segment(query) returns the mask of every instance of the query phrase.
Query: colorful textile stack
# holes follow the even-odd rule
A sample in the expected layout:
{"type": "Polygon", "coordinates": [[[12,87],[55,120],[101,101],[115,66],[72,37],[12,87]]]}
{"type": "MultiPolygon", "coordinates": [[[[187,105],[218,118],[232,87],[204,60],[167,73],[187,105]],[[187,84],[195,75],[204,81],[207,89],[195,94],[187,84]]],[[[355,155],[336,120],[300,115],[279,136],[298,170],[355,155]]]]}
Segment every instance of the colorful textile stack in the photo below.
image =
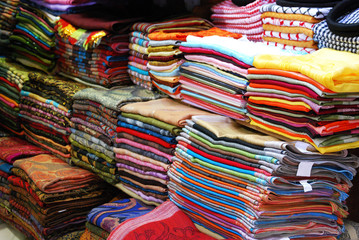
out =
{"type": "Polygon", "coordinates": [[[20,92],[24,83],[29,80],[28,75],[30,71],[22,66],[9,60],[10,59],[0,58],[0,126],[9,131],[17,135],[23,135],[23,131],[21,128],[21,120],[19,116],[20,92]]]}
{"type": "Polygon", "coordinates": [[[115,159],[114,146],[116,134],[117,122],[117,116],[119,115],[120,107],[128,103],[133,102],[147,101],[157,99],[159,95],[141,87],[133,86],[110,90],[103,90],[88,88],[78,92],[74,96],[73,112],[71,120],[71,133],[70,137],[71,145],[71,162],[76,165],[89,170],[95,173],[110,184],[114,185],[120,181],[116,178],[117,169],[115,159]]]}
{"type": "Polygon", "coordinates": [[[317,239],[324,240],[335,239],[343,230],[343,219],[348,215],[347,208],[344,202],[352,185],[351,181],[356,173],[355,168],[359,166],[359,158],[345,151],[328,154],[324,154],[307,150],[310,145],[303,142],[296,142],[288,143],[242,126],[230,119],[222,116],[194,116],[187,124],[177,139],[176,155],[168,173],[170,178],[169,189],[170,199],[190,216],[195,223],[224,236],[239,239],[317,239]]]}
{"type": "Polygon", "coordinates": [[[249,112],[247,115],[251,120],[250,124],[280,135],[290,139],[307,141],[322,153],[334,152],[346,149],[357,148],[359,143],[359,121],[358,108],[359,86],[357,82],[359,70],[359,56],[353,53],[338,51],[330,49],[321,49],[313,53],[302,56],[259,55],[255,57],[253,65],[258,69],[250,69],[248,76],[250,83],[247,89],[248,103],[247,108],[249,112]]]}
{"type": "Polygon", "coordinates": [[[314,26],[324,19],[332,7],[324,7],[320,4],[316,5],[307,2],[295,4],[286,4],[287,1],[277,1],[277,3],[263,5],[260,9],[263,25],[264,32],[263,39],[266,44],[275,46],[286,49],[301,51],[308,53],[312,53],[318,49],[316,42],[313,39],[314,32],[313,31],[314,26]],[[314,5],[316,7],[310,7],[314,5]]]}
{"type": "Polygon", "coordinates": [[[253,62],[253,57],[264,52],[275,54],[291,55],[291,52],[286,52],[274,47],[267,46],[262,43],[251,42],[246,39],[237,39],[229,37],[214,36],[202,37],[197,37],[191,35],[187,37],[187,41],[181,44],[180,49],[184,54],[186,61],[180,68],[181,98],[186,103],[218,114],[225,115],[238,120],[246,120],[246,101],[243,97],[248,83],[247,77],[248,68],[252,66],[253,62]]]}
{"type": "Polygon", "coordinates": [[[130,42],[129,46],[130,50],[129,73],[132,81],[136,84],[149,89],[156,87],[163,92],[171,96],[178,96],[179,91],[178,86],[178,73],[179,67],[182,62],[181,57],[181,52],[177,49],[181,42],[185,40],[185,32],[189,32],[205,30],[213,26],[202,18],[182,18],[156,23],[136,23],[131,27],[130,42]]]}
{"type": "Polygon", "coordinates": [[[92,13],[73,14],[66,14],[62,15],[55,28],[57,32],[57,48],[56,53],[60,56],[58,60],[58,73],[91,86],[106,88],[122,85],[127,85],[131,82],[127,72],[128,56],[128,37],[127,30],[129,25],[135,21],[135,19],[121,19],[117,16],[107,15],[107,12],[98,12],[92,13]]]}
{"type": "Polygon", "coordinates": [[[70,154],[71,146],[69,141],[72,98],[76,92],[87,87],[83,84],[57,77],[44,75],[37,73],[29,73],[29,80],[24,85],[21,91],[20,115],[22,119],[22,126],[27,140],[49,151],[53,154],[65,161],[69,161],[71,157],[70,154]]]}
{"type": "Polygon", "coordinates": [[[10,201],[15,203],[12,206],[12,213],[17,222],[35,239],[56,239],[69,233],[83,232],[88,212],[96,206],[109,201],[112,189],[111,187],[92,173],[86,170],[77,167],[71,166],[55,156],[46,154],[42,154],[36,156],[15,161],[12,170],[13,175],[8,178],[11,194],[10,201]]]}
{"type": "Polygon", "coordinates": [[[13,175],[11,171],[14,162],[20,159],[47,153],[48,152],[27,142],[19,138],[15,137],[2,137],[0,140],[0,219],[17,228],[23,232],[28,235],[26,231],[23,230],[19,223],[13,216],[11,213],[12,206],[17,203],[13,202],[15,201],[10,200],[11,196],[11,190],[9,186],[8,178],[13,175]]]}
{"type": "Polygon", "coordinates": [[[131,196],[148,204],[158,205],[168,199],[167,190],[167,171],[170,165],[176,143],[175,139],[179,134],[186,119],[190,119],[194,115],[202,115],[207,113],[177,102],[168,98],[165,98],[146,102],[128,104],[120,108],[121,113],[118,117],[118,123],[116,143],[114,149],[120,182],[116,186],[131,196]]]}
{"type": "Polygon", "coordinates": [[[87,217],[86,230],[79,240],[89,240],[93,239],[102,240],[106,240],[112,231],[119,225],[125,221],[134,218],[139,217],[153,210],[153,206],[149,206],[133,198],[123,199],[110,202],[97,207],[91,210],[87,217]]]}
{"type": "Polygon", "coordinates": [[[11,58],[27,66],[41,70],[45,72],[52,72],[56,64],[54,49],[55,45],[54,30],[55,23],[58,18],[48,13],[47,9],[41,10],[38,8],[32,6],[22,1],[18,8],[18,12],[16,16],[17,23],[12,35],[10,36],[11,58]]]}
{"type": "Polygon", "coordinates": [[[15,27],[16,23],[16,18],[17,7],[20,1],[21,0],[8,1],[10,0],[0,0],[0,16],[1,14],[0,21],[0,48],[4,47],[4,51],[1,53],[5,53],[6,47],[9,43],[9,38],[11,35],[15,27]]]}
{"type": "Polygon", "coordinates": [[[359,52],[359,36],[358,29],[353,25],[357,25],[359,22],[358,16],[359,10],[359,6],[357,5],[357,1],[350,0],[346,0],[339,3],[330,11],[325,21],[319,22],[321,23],[315,25],[313,29],[314,33],[314,41],[318,42],[318,48],[331,48],[337,50],[343,51],[347,51],[358,54],[359,52]]]}
{"type": "Polygon", "coordinates": [[[139,217],[131,219],[121,224],[112,232],[108,238],[108,240],[128,240],[137,239],[140,237],[145,237],[150,236],[154,239],[170,239],[213,240],[217,239],[198,231],[191,219],[174,204],[170,200],[165,202],[151,212],[139,217]]]}
{"type": "Polygon", "coordinates": [[[259,9],[262,5],[275,2],[275,0],[264,0],[242,1],[238,1],[226,0],[216,5],[211,8],[213,13],[211,17],[215,26],[228,31],[244,35],[251,41],[259,42],[263,41],[262,36],[264,31],[262,25],[263,25],[260,14],[259,9]]]}

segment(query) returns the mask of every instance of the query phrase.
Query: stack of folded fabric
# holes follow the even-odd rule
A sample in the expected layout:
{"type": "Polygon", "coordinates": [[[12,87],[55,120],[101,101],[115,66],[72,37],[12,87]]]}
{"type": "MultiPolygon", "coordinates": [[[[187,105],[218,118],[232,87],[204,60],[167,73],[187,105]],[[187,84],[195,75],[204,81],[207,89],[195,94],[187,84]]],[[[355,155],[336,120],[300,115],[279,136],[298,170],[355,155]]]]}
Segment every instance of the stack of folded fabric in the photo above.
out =
{"type": "Polygon", "coordinates": [[[181,98],[186,103],[218,114],[225,115],[238,120],[246,120],[246,101],[243,97],[248,83],[247,77],[248,68],[253,65],[253,58],[258,54],[266,53],[289,55],[294,53],[283,51],[277,48],[268,46],[262,43],[251,42],[244,38],[238,39],[229,36],[227,37],[216,36],[198,37],[189,35],[186,42],[181,43],[180,49],[184,54],[186,61],[180,68],[181,98]]]}
{"type": "MultiPolygon", "coordinates": [[[[208,29],[211,25],[203,19],[190,17],[191,18],[181,18],[155,23],[135,23],[131,28],[129,50],[130,48],[129,67],[129,74],[133,83],[152,90],[154,87],[149,72],[150,68],[148,66],[149,54],[151,51],[151,60],[153,71],[158,71],[158,69],[167,70],[167,72],[173,71],[178,65],[179,60],[180,62],[178,48],[180,41],[174,36],[174,32],[194,31],[198,31],[208,29]],[[159,31],[165,31],[172,32],[173,39],[150,39],[149,34],[159,31]],[[166,52],[161,54],[157,52],[166,52]]],[[[161,83],[158,82],[157,85],[161,83]]]]}
{"type": "Polygon", "coordinates": [[[257,42],[262,41],[262,36],[264,31],[262,25],[263,25],[260,14],[259,10],[262,5],[275,2],[275,0],[226,0],[216,5],[211,8],[213,13],[211,17],[215,26],[228,31],[241,34],[246,36],[248,40],[257,42]]]}
{"type": "Polygon", "coordinates": [[[0,140],[0,219],[6,222],[22,231],[26,234],[26,231],[23,230],[13,217],[11,213],[11,207],[15,202],[10,200],[11,188],[10,190],[8,179],[12,174],[11,170],[15,161],[20,159],[47,153],[48,152],[44,150],[27,142],[26,141],[16,137],[2,137],[0,140]]]}
{"type": "Polygon", "coordinates": [[[148,66],[150,70],[150,75],[152,79],[152,83],[160,90],[165,93],[174,98],[180,98],[180,85],[179,81],[180,73],[179,74],[180,67],[184,62],[182,51],[179,49],[178,45],[180,45],[186,41],[187,36],[191,35],[192,36],[202,37],[209,36],[224,36],[237,39],[243,36],[240,34],[233,33],[217,28],[209,28],[211,29],[194,32],[175,32],[159,31],[149,34],[150,41],[149,54],[149,61],[148,66]],[[164,62],[158,57],[162,56],[167,56],[168,53],[176,55],[172,60],[164,62]],[[162,43],[167,45],[160,45],[155,47],[151,45],[154,40],[160,44],[162,43]],[[167,41],[178,41],[174,46],[168,45],[167,41]]]}
{"type": "Polygon", "coordinates": [[[71,166],[55,156],[46,154],[42,154],[36,156],[15,161],[12,170],[13,175],[8,178],[11,191],[10,201],[14,202],[11,210],[14,218],[34,239],[56,239],[67,234],[78,235],[82,234],[85,227],[86,217],[89,211],[95,207],[109,201],[111,197],[111,186],[106,183],[93,174],[86,170],[77,167],[71,166]]]}
{"type": "Polygon", "coordinates": [[[131,196],[148,204],[158,205],[168,199],[167,188],[167,171],[170,166],[176,144],[177,143],[175,139],[179,134],[186,119],[190,119],[194,115],[203,115],[209,113],[182,104],[168,98],[165,98],[146,102],[128,104],[120,108],[122,114],[118,116],[118,123],[116,144],[113,150],[115,152],[119,178],[122,181],[116,186],[131,196]]]}
{"type": "Polygon", "coordinates": [[[358,14],[359,10],[359,6],[355,0],[346,0],[337,4],[329,13],[325,21],[319,22],[321,23],[315,25],[313,29],[314,33],[314,41],[318,42],[318,48],[331,48],[337,50],[344,51],[348,51],[354,53],[359,53],[359,36],[358,29],[356,25],[359,23],[358,14]]]}
{"type": "Polygon", "coordinates": [[[11,58],[27,66],[32,67],[47,72],[51,72],[54,68],[56,64],[54,49],[55,45],[54,30],[55,23],[58,18],[48,13],[47,9],[41,10],[36,6],[32,6],[30,1],[22,1],[19,5],[16,17],[17,23],[12,35],[10,36],[11,58]]]}
{"type": "Polygon", "coordinates": [[[17,135],[23,135],[23,131],[21,128],[21,121],[19,116],[20,92],[22,88],[24,83],[28,81],[28,75],[31,71],[22,66],[9,60],[10,59],[0,58],[0,122],[0,126],[5,129],[17,135]]]}
{"type": "Polygon", "coordinates": [[[20,115],[22,119],[21,125],[27,140],[43,148],[48,150],[53,154],[66,161],[70,160],[70,154],[71,146],[69,141],[72,98],[76,92],[87,87],[83,84],[64,79],[57,77],[44,75],[33,72],[29,74],[29,80],[24,85],[21,91],[20,115]]]}
{"type": "Polygon", "coordinates": [[[86,230],[79,240],[90,240],[88,239],[106,240],[112,231],[119,225],[123,222],[130,219],[138,217],[150,212],[155,207],[144,204],[140,201],[133,198],[127,199],[122,199],[109,202],[95,208],[90,211],[87,217],[86,230]]]}
{"type": "Polygon", "coordinates": [[[71,155],[71,162],[76,165],[94,172],[95,173],[110,184],[115,185],[119,180],[115,175],[117,171],[115,156],[113,149],[115,141],[117,124],[117,116],[119,115],[120,107],[130,102],[134,102],[147,101],[156,99],[160,96],[148,90],[137,86],[132,86],[111,90],[104,90],[88,88],[78,92],[74,95],[73,113],[71,120],[71,133],[70,138],[72,150],[71,155]]]}
{"type": "Polygon", "coordinates": [[[247,89],[248,103],[247,108],[249,112],[247,115],[251,120],[250,124],[291,139],[298,140],[304,140],[310,143],[318,150],[323,153],[331,152],[358,147],[359,139],[359,117],[358,113],[359,101],[359,85],[357,81],[359,69],[359,56],[355,54],[326,48],[307,55],[299,56],[260,55],[255,57],[253,65],[258,69],[250,69],[248,76],[250,83],[247,89]]]}
{"type": "Polygon", "coordinates": [[[107,88],[122,85],[127,85],[131,82],[127,72],[128,58],[128,35],[127,31],[130,25],[137,19],[133,18],[122,19],[118,15],[112,15],[105,11],[97,11],[78,14],[63,14],[57,24],[55,28],[57,32],[57,48],[56,52],[60,56],[58,60],[58,73],[63,75],[92,86],[107,88]]]}
{"type": "Polygon", "coordinates": [[[16,18],[17,7],[20,1],[20,0],[9,1],[7,0],[1,0],[0,3],[0,16],[1,14],[0,21],[0,49],[4,47],[4,51],[1,53],[5,53],[6,48],[9,43],[9,38],[13,31],[15,27],[16,23],[16,18]]]}
{"type": "Polygon", "coordinates": [[[321,154],[315,151],[307,150],[312,146],[303,142],[295,142],[289,143],[242,126],[230,119],[222,116],[195,116],[186,125],[178,140],[174,161],[169,171],[170,180],[169,185],[169,193],[171,200],[188,214],[195,223],[224,236],[239,239],[318,239],[322,240],[335,239],[343,230],[343,219],[349,214],[346,210],[345,200],[352,185],[351,181],[356,173],[355,168],[359,166],[359,158],[353,155],[349,155],[347,150],[329,154],[321,154]]]}
{"type": "Polygon", "coordinates": [[[331,9],[337,2],[332,0],[316,1],[283,0],[279,0],[274,3],[263,5],[260,9],[263,25],[264,32],[263,39],[266,44],[276,46],[285,49],[291,49],[308,53],[315,52],[318,48],[316,43],[313,39],[314,32],[313,31],[314,26],[323,20],[327,15],[331,9]]]}

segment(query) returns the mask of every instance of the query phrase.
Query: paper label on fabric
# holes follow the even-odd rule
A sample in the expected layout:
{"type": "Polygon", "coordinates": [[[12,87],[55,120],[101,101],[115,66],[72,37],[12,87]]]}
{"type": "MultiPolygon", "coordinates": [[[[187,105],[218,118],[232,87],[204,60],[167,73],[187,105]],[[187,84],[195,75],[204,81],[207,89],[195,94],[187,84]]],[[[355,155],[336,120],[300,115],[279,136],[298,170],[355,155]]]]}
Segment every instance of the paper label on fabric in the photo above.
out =
{"type": "Polygon", "coordinates": [[[290,240],[290,238],[286,237],[282,238],[278,239],[280,240],[290,240]]]}
{"type": "Polygon", "coordinates": [[[312,191],[312,187],[311,186],[307,181],[308,180],[301,180],[300,182],[303,187],[304,191],[304,192],[308,192],[312,191]]]}
{"type": "Polygon", "coordinates": [[[311,145],[307,143],[301,141],[297,141],[295,144],[295,147],[300,151],[303,153],[308,154],[314,154],[306,149],[311,146],[311,145]]]}
{"type": "Polygon", "coordinates": [[[314,162],[300,162],[298,166],[298,170],[297,171],[296,176],[305,177],[310,177],[311,175],[312,165],[313,167],[314,162]]]}

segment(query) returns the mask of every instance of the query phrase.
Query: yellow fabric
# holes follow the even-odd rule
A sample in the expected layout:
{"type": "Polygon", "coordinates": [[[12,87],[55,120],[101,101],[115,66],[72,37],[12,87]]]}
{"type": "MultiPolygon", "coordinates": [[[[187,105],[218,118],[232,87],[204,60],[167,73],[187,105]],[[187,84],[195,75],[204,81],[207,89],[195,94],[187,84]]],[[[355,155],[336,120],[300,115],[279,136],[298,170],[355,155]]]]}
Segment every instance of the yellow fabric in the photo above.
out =
{"type": "Polygon", "coordinates": [[[299,101],[290,101],[282,99],[267,97],[258,97],[252,96],[249,98],[258,101],[263,101],[274,102],[286,104],[294,106],[303,106],[309,109],[312,109],[309,105],[303,102],[299,101]]]}
{"type": "Polygon", "coordinates": [[[293,20],[305,22],[312,23],[318,23],[323,20],[321,19],[317,19],[313,17],[308,15],[298,14],[281,13],[271,12],[265,12],[261,14],[261,18],[271,17],[274,18],[286,20],[293,20]]]}
{"type": "Polygon", "coordinates": [[[347,92],[359,92],[359,55],[353,53],[324,48],[310,54],[299,56],[283,56],[266,54],[255,56],[253,64],[256,68],[267,69],[277,69],[296,72],[299,72],[313,79],[332,91],[340,93],[347,92]]]}
{"type": "Polygon", "coordinates": [[[281,132],[278,131],[265,126],[257,122],[253,121],[251,121],[250,124],[261,129],[263,129],[269,132],[284,136],[285,138],[302,141],[308,142],[317,150],[321,153],[323,154],[328,153],[341,151],[343,150],[357,148],[359,145],[359,141],[350,143],[345,143],[337,145],[335,145],[327,147],[319,147],[314,144],[314,143],[309,141],[305,138],[292,136],[288,134],[281,132]]]}
{"type": "Polygon", "coordinates": [[[269,42],[274,42],[286,45],[295,46],[297,47],[308,48],[318,49],[317,44],[313,41],[302,41],[290,40],[277,38],[273,37],[269,37],[263,36],[263,40],[269,42]]]}
{"type": "MultiPolygon", "coordinates": [[[[299,33],[305,34],[306,36],[313,37],[314,33],[313,31],[307,28],[303,27],[295,27],[279,26],[268,24],[263,24],[263,29],[269,31],[274,31],[284,33],[296,34],[299,33]]],[[[315,42],[313,41],[312,41],[313,43],[315,42]]]]}

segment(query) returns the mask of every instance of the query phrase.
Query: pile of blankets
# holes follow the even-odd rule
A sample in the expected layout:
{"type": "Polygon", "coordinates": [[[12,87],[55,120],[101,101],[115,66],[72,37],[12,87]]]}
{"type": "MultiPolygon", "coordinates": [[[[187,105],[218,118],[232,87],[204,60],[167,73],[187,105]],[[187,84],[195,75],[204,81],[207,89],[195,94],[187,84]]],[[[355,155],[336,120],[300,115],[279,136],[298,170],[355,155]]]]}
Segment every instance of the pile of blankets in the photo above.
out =
{"type": "MultiPolygon", "coordinates": [[[[8,1],[10,0],[1,0],[0,3],[0,16],[1,14],[0,23],[0,49],[5,48],[9,43],[9,38],[11,35],[15,27],[16,23],[16,19],[17,7],[20,1],[21,0],[8,1]]],[[[1,53],[5,53],[5,50],[1,53]]]]}
{"type": "Polygon", "coordinates": [[[9,185],[11,190],[10,202],[13,202],[11,211],[14,217],[30,236],[36,239],[56,239],[68,234],[82,234],[85,227],[86,217],[90,210],[99,205],[109,201],[112,190],[110,185],[109,185],[87,170],[72,166],[58,158],[52,155],[46,154],[41,154],[36,156],[15,161],[12,170],[13,175],[8,178],[9,185]]]}
{"type": "Polygon", "coordinates": [[[21,121],[19,115],[20,110],[19,106],[20,102],[20,92],[25,82],[29,81],[28,75],[31,71],[20,65],[9,60],[10,59],[0,58],[0,122],[0,126],[13,134],[18,135],[23,135],[23,131],[21,128],[21,121]]]}
{"type": "Polygon", "coordinates": [[[130,40],[129,46],[130,50],[129,72],[131,79],[135,84],[140,85],[146,88],[151,89],[157,88],[168,95],[178,97],[179,90],[178,87],[178,71],[182,61],[181,59],[182,55],[178,48],[181,42],[185,40],[185,33],[204,30],[210,28],[212,25],[204,19],[198,18],[191,17],[187,18],[181,18],[155,23],[136,23],[131,27],[130,40]]]}
{"type": "Polygon", "coordinates": [[[134,18],[124,19],[120,19],[119,16],[107,15],[106,11],[98,11],[76,14],[63,14],[57,24],[55,28],[57,32],[56,37],[57,41],[56,52],[59,56],[58,63],[58,72],[62,75],[91,86],[106,88],[122,85],[127,85],[131,82],[127,72],[128,58],[128,35],[127,31],[129,27],[135,20],[134,18]]]}
{"type": "Polygon", "coordinates": [[[311,146],[303,142],[295,142],[289,143],[242,126],[230,119],[222,116],[194,116],[187,124],[177,139],[176,155],[168,173],[170,178],[169,189],[170,199],[190,216],[194,222],[225,237],[247,239],[335,239],[343,230],[343,220],[348,214],[345,200],[352,185],[351,181],[359,164],[359,158],[353,155],[349,155],[347,150],[329,154],[323,154],[310,150],[311,146]]]}
{"type": "Polygon", "coordinates": [[[112,90],[107,90],[88,88],[78,92],[73,96],[74,102],[72,107],[73,111],[71,119],[71,133],[70,137],[71,145],[71,163],[94,172],[100,177],[109,183],[113,185],[119,182],[117,175],[117,168],[115,159],[114,146],[116,136],[117,118],[121,107],[127,103],[154,100],[160,96],[149,90],[136,86],[131,86],[112,90]]]}
{"type": "Polygon", "coordinates": [[[15,161],[20,159],[47,153],[48,152],[23,140],[17,137],[1,137],[0,140],[0,219],[23,232],[24,234],[28,235],[20,225],[22,225],[16,219],[12,213],[12,207],[15,203],[11,197],[11,187],[10,189],[8,178],[13,175],[11,170],[15,161]]]}
{"type": "Polygon", "coordinates": [[[321,23],[315,25],[313,29],[314,33],[314,41],[318,42],[318,48],[331,48],[337,50],[343,51],[347,51],[358,54],[359,52],[359,36],[358,29],[355,27],[359,22],[358,16],[359,8],[356,1],[351,0],[347,0],[339,3],[330,11],[325,21],[319,22],[321,23]]]}
{"type": "Polygon", "coordinates": [[[310,143],[319,151],[323,153],[340,151],[346,149],[357,148],[359,140],[358,132],[359,122],[358,109],[359,85],[356,81],[358,77],[359,65],[359,56],[353,53],[327,49],[321,49],[313,53],[301,56],[260,55],[255,57],[253,65],[258,69],[250,69],[248,77],[251,81],[247,89],[248,103],[247,108],[252,126],[256,126],[287,138],[297,140],[304,140],[310,143]]]}
{"type": "Polygon", "coordinates": [[[317,43],[313,39],[314,34],[313,29],[315,25],[324,20],[327,15],[336,1],[329,1],[328,5],[321,1],[316,4],[315,3],[295,1],[280,0],[275,3],[268,4],[261,6],[260,10],[263,23],[264,34],[263,37],[264,42],[269,45],[273,45],[285,49],[289,49],[311,53],[318,49],[317,43]]]}
{"type": "Polygon", "coordinates": [[[246,100],[244,97],[248,83],[247,76],[248,70],[253,64],[253,57],[263,53],[285,55],[293,55],[293,52],[286,51],[257,42],[253,42],[249,41],[245,38],[239,38],[240,35],[231,33],[227,37],[217,36],[212,36],[198,37],[193,35],[189,35],[186,42],[181,43],[180,49],[184,54],[186,62],[182,64],[180,69],[181,97],[183,102],[212,112],[240,120],[247,120],[246,100]]]}
{"type": "Polygon", "coordinates": [[[158,205],[168,199],[168,193],[167,184],[168,180],[167,171],[171,163],[171,159],[174,154],[174,150],[177,143],[175,139],[179,134],[186,119],[190,119],[194,115],[203,115],[208,113],[182,104],[168,98],[164,98],[152,101],[128,104],[120,108],[121,113],[118,117],[118,123],[116,143],[114,149],[120,182],[116,186],[132,197],[139,199],[147,204],[158,205]]]}
{"type": "Polygon", "coordinates": [[[87,217],[86,227],[85,231],[79,240],[88,240],[92,239],[101,240],[106,240],[112,231],[119,225],[125,221],[134,218],[141,216],[152,211],[154,207],[145,204],[140,201],[133,198],[125,198],[123,199],[115,200],[96,207],[90,211],[87,217]]]}
{"type": "Polygon", "coordinates": [[[275,2],[275,0],[260,0],[250,1],[246,0],[244,1],[240,0],[234,1],[230,0],[226,0],[217,4],[211,8],[212,13],[211,18],[215,26],[228,31],[236,33],[240,33],[248,38],[248,40],[257,42],[262,41],[262,36],[264,32],[262,25],[261,15],[259,10],[262,5],[275,2]]]}
{"type": "Polygon", "coordinates": [[[21,95],[20,113],[21,119],[21,125],[27,140],[49,151],[53,154],[69,163],[71,146],[69,141],[70,129],[70,123],[72,103],[72,97],[77,92],[87,87],[83,84],[53,76],[49,76],[31,72],[29,75],[29,80],[25,82],[20,93],[21,95]]]}
{"type": "Polygon", "coordinates": [[[18,7],[18,11],[16,17],[17,23],[12,35],[10,37],[11,57],[24,65],[46,72],[52,72],[56,64],[56,57],[54,52],[55,42],[54,27],[58,18],[52,14],[48,13],[46,8],[40,9],[35,6],[32,6],[32,1],[21,1],[18,7]]]}

